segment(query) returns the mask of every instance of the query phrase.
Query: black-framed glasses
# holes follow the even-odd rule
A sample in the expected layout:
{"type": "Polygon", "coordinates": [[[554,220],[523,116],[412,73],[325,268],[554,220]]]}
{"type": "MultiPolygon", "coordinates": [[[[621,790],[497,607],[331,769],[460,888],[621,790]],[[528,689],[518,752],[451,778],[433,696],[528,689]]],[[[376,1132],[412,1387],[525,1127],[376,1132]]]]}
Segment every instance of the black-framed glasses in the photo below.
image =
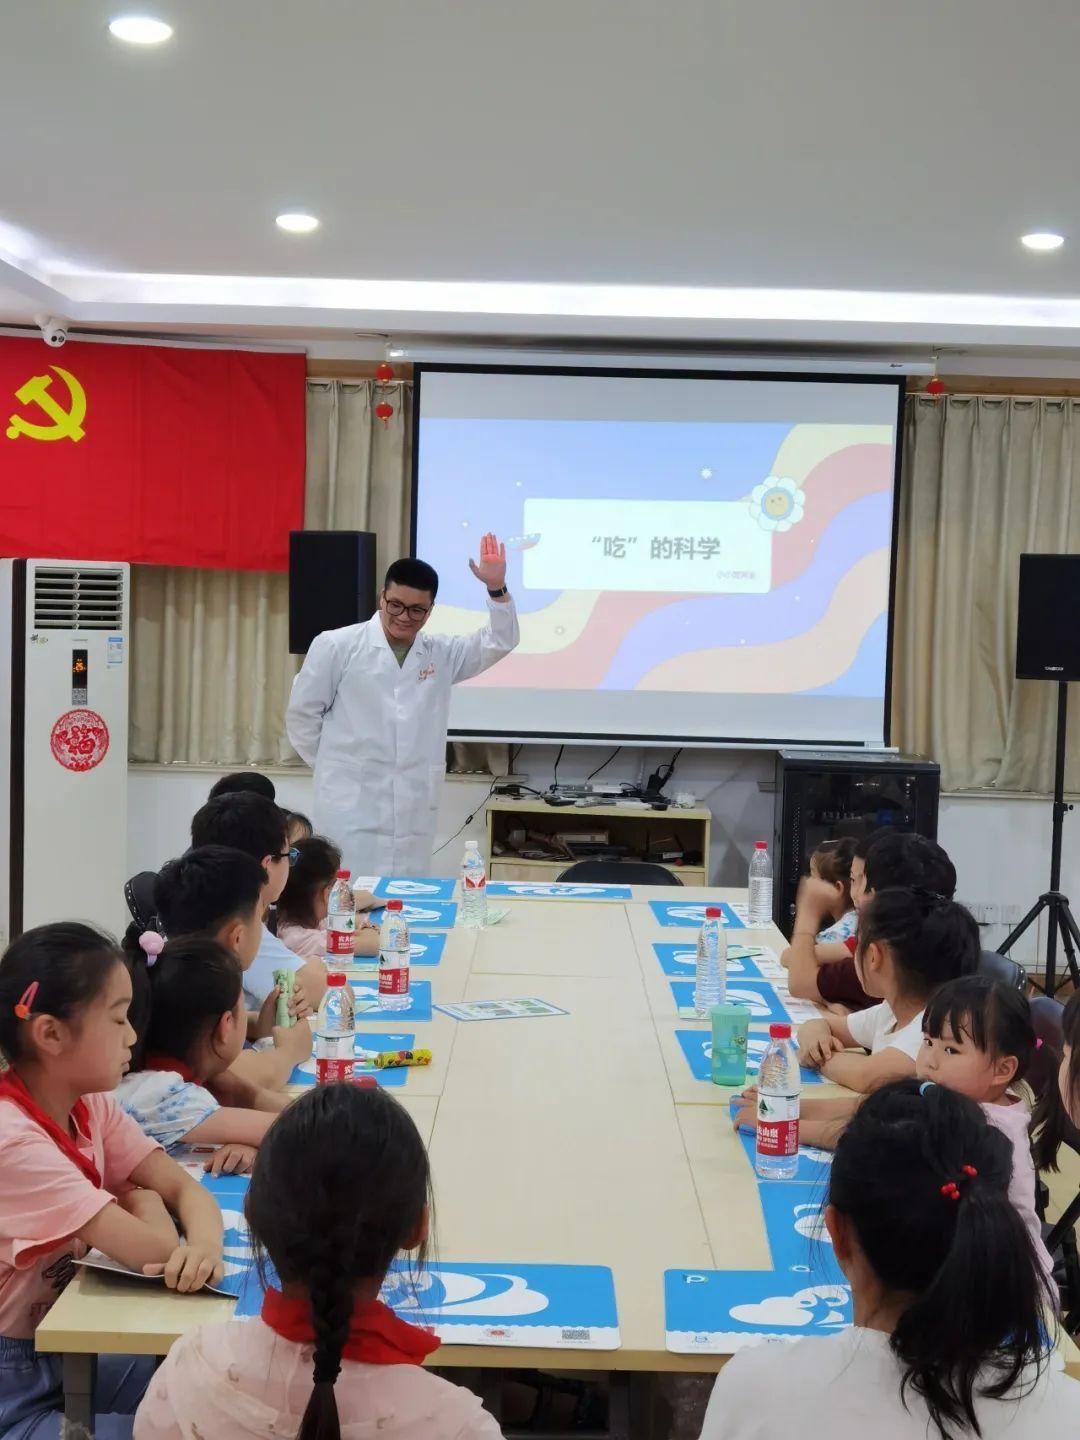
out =
{"type": "Polygon", "coordinates": [[[288,861],[290,868],[294,867],[300,856],[300,852],[298,848],[294,846],[285,851],[277,853],[274,857],[276,859],[285,859],[288,861]]]}
{"type": "Polygon", "coordinates": [[[407,614],[412,621],[419,621],[425,618],[430,612],[430,607],[418,605],[407,605],[397,600],[388,599],[384,601],[388,614],[398,619],[403,615],[407,614]]]}

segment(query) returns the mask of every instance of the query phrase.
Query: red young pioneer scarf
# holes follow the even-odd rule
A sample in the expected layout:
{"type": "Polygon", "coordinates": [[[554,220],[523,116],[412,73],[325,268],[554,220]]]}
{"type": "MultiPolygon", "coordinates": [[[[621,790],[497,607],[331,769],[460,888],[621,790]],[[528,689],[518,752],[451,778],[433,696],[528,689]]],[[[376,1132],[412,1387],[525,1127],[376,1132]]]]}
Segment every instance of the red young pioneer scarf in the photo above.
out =
{"type": "Polygon", "coordinates": [[[160,1054],[151,1054],[144,1057],[142,1067],[144,1071],[167,1072],[176,1072],[184,1082],[199,1084],[190,1066],[177,1058],[160,1054]]]}
{"type": "MultiPolygon", "coordinates": [[[[357,1303],[353,1310],[348,1337],[342,1352],[342,1358],[379,1365],[420,1364],[441,1345],[438,1338],[402,1320],[385,1304],[376,1300],[357,1303]]],[[[268,1288],[264,1296],[261,1312],[263,1322],[283,1338],[299,1344],[312,1344],[315,1339],[309,1300],[305,1297],[288,1298],[276,1289],[268,1288]]]]}
{"type": "MultiPolygon", "coordinates": [[[[24,1084],[13,1069],[9,1069],[0,1075],[0,1099],[9,1099],[14,1103],[48,1135],[62,1152],[81,1170],[96,1188],[103,1188],[102,1178],[93,1160],[77,1147],[69,1134],[63,1130],[35,1102],[24,1084]]],[[[82,1133],[90,1135],[89,1110],[84,1099],[79,1098],[71,1110],[71,1118],[82,1133]]]]}

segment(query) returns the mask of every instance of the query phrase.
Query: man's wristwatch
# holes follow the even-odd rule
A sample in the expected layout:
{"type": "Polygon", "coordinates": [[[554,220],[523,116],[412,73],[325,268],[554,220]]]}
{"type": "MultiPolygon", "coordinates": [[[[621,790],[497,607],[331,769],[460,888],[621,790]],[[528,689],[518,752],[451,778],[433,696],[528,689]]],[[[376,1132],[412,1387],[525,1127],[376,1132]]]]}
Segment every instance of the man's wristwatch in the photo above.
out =
{"type": "Polygon", "coordinates": [[[508,587],[504,585],[504,586],[496,590],[488,589],[489,596],[493,599],[500,599],[504,597],[508,594],[508,587]]]}

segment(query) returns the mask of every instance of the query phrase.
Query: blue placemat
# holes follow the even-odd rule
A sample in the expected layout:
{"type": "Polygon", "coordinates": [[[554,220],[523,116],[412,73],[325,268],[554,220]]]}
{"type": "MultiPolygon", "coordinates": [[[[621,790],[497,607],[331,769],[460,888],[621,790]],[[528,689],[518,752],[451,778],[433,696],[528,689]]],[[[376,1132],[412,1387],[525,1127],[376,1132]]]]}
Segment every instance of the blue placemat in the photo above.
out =
{"type": "Polygon", "coordinates": [[[443,955],[447,939],[446,933],[428,933],[411,929],[410,933],[411,965],[430,966],[438,965],[443,955]]]}
{"type": "MultiPolygon", "coordinates": [[[[456,902],[436,900],[424,901],[403,900],[402,914],[410,928],[415,927],[426,929],[451,929],[456,923],[458,906],[456,902]]],[[[381,925],[386,909],[381,907],[370,912],[370,917],[374,923],[381,925]]]]}
{"type": "MultiPolygon", "coordinates": [[[[357,1053],[363,1050],[397,1050],[414,1048],[416,1036],[412,1033],[357,1031],[355,1039],[357,1053]]],[[[372,1075],[380,1086],[397,1088],[405,1084],[408,1073],[408,1068],[378,1070],[372,1067],[361,1070],[358,1065],[356,1074],[372,1075]]],[[[312,1058],[293,1070],[288,1083],[295,1086],[312,1086],[316,1084],[314,1051],[312,1058]]]]}
{"type": "Polygon", "coordinates": [[[399,899],[422,903],[427,900],[452,900],[455,882],[451,879],[433,878],[381,877],[370,893],[381,899],[399,899]]]}
{"type": "Polygon", "coordinates": [[[431,981],[414,979],[410,974],[410,1007],[396,1011],[382,1011],[376,1008],[360,1008],[362,1001],[365,1005],[378,997],[378,980],[376,975],[371,978],[351,978],[350,983],[357,1002],[357,1023],[366,1025],[379,1024],[395,1025],[409,1023],[430,1021],[432,1017],[431,981]]]}
{"type": "MultiPolygon", "coordinates": [[[[676,1030],[676,1035],[695,1080],[711,1082],[711,1058],[712,1052],[711,1031],[707,1029],[692,1030],[676,1030]]],[[[750,1034],[747,1044],[747,1085],[754,1085],[768,1042],[767,1037],[750,1034]]],[[[801,1074],[804,1085],[820,1085],[824,1083],[821,1076],[814,1070],[802,1069],[801,1074]]],[[[721,1099],[726,1092],[725,1087],[717,1087],[718,1095],[721,1099]]]]}
{"type": "Polygon", "coordinates": [[[824,1185],[818,1191],[795,1181],[758,1181],[758,1192],[775,1273],[788,1272],[808,1277],[801,1283],[814,1284],[845,1284],[825,1227],[823,1213],[826,1196],[824,1185]]]}
{"type": "Polygon", "coordinates": [[[702,1271],[668,1270],[664,1278],[666,1348],[673,1353],[728,1354],[763,1341],[829,1335],[852,1324],[851,1290],[844,1284],[810,1282],[801,1286],[794,1275],[755,1271],[702,1271]]]}
{"type": "MultiPolygon", "coordinates": [[[[781,1000],[768,981],[731,977],[727,983],[727,1002],[746,1006],[751,1012],[750,1026],[762,1026],[777,1022],[790,1024],[790,1017],[781,1000]]],[[[692,1008],[694,1004],[694,982],[673,980],[669,982],[677,1009],[692,1008]]]]}
{"type": "MultiPolygon", "coordinates": [[[[704,922],[706,905],[702,903],[696,904],[684,901],[678,902],[651,900],[649,905],[657,921],[664,927],[679,928],[700,928],[704,922]]],[[[716,902],[707,908],[720,908],[722,925],[727,929],[742,929],[746,927],[744,922],[728,902],[716,902]]]]}
{"type": "MultiPolygon", "coordinates": [[[[612,1271],[606,1267],[501,1263],[462,1264],[435,1262],[416,1273],[407,1261],[394,1261],[379,1296],[402,1319],[436,1332],[444,1344],[459,1344],[607,1350],[618,1348],[620,1342],[612,1271]]],[[[238,1319],[260,1313],[263,1288],[256,1272],[249,1268],[242,1280],[235,1314],[238,1319]]],[[[272,1268],[267,1274],[268,1284],[277,1282],[272,1268]]]]}
{"type": "MultiPolygon", "coordinates": [[[[696,972],[696,949],[684,943],[678,944],[659,942],[652,946],[663,972],[670,977],[694,979],[696,972]]],[[[731,954],[729,949],[727,967],[728,977],[763,978],[760,970],[751,957],[731,954]]]]}
{"type": "Polygon", "coordinates": [[[216,1177],[204,1175],[201,1180],[202,1185],[214,1195],[222,1211],[224,1234],[224,1270],[222,1287],[243,1295],[245,1278],[252,1267],[254,1258],[249,1229],[243,1211],[250,1177],[228,1175],[216,1177]]]}
{"type": "Polygon", "coordinates": [[[541,899],[547,898],[628,901],[633,897],[630,887],[625,885],[529,882],[488,882],[487,894],[493,898],[518,898],[541,899]]]}

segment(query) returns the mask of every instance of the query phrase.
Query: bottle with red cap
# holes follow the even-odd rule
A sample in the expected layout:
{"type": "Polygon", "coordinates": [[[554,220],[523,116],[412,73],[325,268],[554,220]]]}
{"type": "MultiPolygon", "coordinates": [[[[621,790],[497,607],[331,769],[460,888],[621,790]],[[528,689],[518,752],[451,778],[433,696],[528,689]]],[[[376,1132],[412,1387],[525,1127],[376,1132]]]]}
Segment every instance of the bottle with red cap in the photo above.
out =
{"type": "Polygon", "coordinates": [[[759,1068],[756,1140],[756,1169],[759,1177],[768,1180],[790,1180],[796,1175],[798,1164],[801,1077],[796,1047],[792,1040],[790,1024],[773,1023],[770,1027],[770,1041],[759,1068]]]}
{"type": "Polygon", "coordinates": [[[772,862],[766,841],[757,841],[749,866],[748,887],[748,923],[753,928],[765,928],[773,922],[773,871],[772,862]]]}
{"type": "Polygon", "coordinates": [[[327,985],[318,1013],[315,1036],[315,1071],[317,1085],[352,1081],[354,1077],[355,1049],[355,1004],[352,990],[343,971],[333,970],[327,975],[327,985]]]}
{"type": "Polygon", "coordinates": [[[355,943],[355,901],[350,884],[350,870],[342,868],[338,870],[328,898],[325,959],[328,970],[335,970],[352,963],[355,943]]]}
{"type": "Polygon", "coordinates": [[[722,924],[722,913],[719,907],[709,905],[705,911],[705,918],[699,934],[697,945],[694,1009],[698,1018],[707,1019],[713,1007],[724,1002],[726,998],[727,960],[726,934],[722,924]]]}
{"type": "Polygon", "coordinates": [[[386,905],[380,935],[378,1001],[380,1010],[394,1011],[408,1009],[411,1005],[410,980],[411,942],[401,900],[389,900],[386,905]]]}

